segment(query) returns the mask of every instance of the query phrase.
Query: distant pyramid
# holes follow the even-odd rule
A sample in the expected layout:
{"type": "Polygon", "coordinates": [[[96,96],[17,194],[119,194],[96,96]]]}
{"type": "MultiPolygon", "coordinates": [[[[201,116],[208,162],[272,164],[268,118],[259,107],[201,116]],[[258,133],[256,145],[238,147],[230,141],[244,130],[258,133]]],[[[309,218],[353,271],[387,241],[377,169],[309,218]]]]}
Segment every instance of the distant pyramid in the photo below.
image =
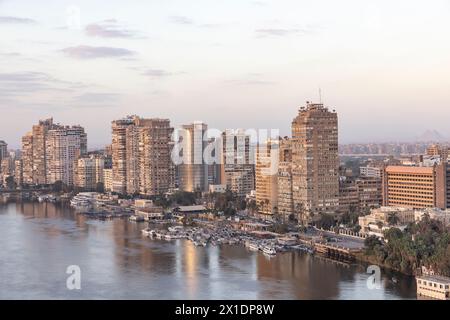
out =
{"type": "Polygon", "coordinates": [[[419,142],[447,142],[448,140],[440,133],[436,130],[428,130],[426,131],[416,139],[418,143],[419,142]]]}

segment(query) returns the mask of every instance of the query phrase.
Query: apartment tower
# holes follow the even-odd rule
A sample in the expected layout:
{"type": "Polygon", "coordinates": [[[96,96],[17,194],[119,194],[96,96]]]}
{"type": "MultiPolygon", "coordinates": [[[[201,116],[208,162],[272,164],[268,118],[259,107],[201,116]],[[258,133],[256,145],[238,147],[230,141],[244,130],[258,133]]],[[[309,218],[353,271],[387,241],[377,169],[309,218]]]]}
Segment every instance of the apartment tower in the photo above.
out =
{"type": "Polygon", "coordinates": [[[170,127],[170,121],[167,119],[145,119],[134,116],[130,116],[124,119],[113,121],[112,126],[112,143],[111,147],[112,157],[112,191],[123,194],[136,194],[155,195],[167,192],[174,186],[174,167],[171,158],[171,152],[173,147],[172,138],[173,128],[170,127]]]}
{"type": "Polygon", "coordinates": [[[323,212],[335,213],[339,205],[339,167],[338,144],[338,119],[336,111],[330,111],[321,104],[316,104],[307,102],[306,107],[301,107],[297,116],[292,123],[292,170],[293,202],[294,208],[301,207],[310,214],[316,215],[323,212]]]}
{"type": "Polygon", "coordinates": [[[200,191],[204,192],[208,191],[208,165],[205,161],[203,154],[208,143],[209,142],[204,140],[207,129],[207,124],[200,122],[195,122],[188,125],[183,125],[181,131],[180,130],[181,138],[182,150],[180,154],[183,163],[179,164],[177,168],[179,188],[184,191],[192,192],[196,191],[200,191]]]}

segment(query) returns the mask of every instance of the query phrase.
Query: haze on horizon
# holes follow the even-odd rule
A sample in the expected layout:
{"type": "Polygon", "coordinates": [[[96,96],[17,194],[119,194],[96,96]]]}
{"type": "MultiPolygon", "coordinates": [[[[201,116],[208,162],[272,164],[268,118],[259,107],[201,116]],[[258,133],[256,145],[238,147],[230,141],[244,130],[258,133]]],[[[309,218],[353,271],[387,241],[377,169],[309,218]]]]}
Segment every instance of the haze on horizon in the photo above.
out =
{"type": "Polygon", "coordinates": [[[201,120],[213,128],[278,128],[283,135],[290,135],[290,123],[306,100],[318,102],[320,87],[324,104],[339,113],[340,142],[411,141],[427,130],[436,130],[446,137],[450,137],[450,94],[450,44],[447,40],[450,29],[450,2],[446,0],[413,1],[301,0],[220,0],[87,1],[54,1],[0,0],[0,138],[15,148],[19,147],[21,137],[40,119],[51,117],[62,124],[79,124],[87,128],[89,147],[99,147],[110,142],[110,126],[112,120],[132,114],[148,117],[169,118],[174,126],[201,120]]]}

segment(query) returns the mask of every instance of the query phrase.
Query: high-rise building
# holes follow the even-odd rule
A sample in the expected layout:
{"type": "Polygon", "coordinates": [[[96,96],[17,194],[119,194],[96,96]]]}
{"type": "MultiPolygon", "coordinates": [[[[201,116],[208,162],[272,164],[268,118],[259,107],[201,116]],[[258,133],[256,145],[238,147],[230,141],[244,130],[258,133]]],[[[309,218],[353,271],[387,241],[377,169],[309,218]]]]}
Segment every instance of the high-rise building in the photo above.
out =
{"type": "Polygon", "coordinates": [[[6,179],[14,175],[14,162],[12,158],[8,156],[7,156],[0,161],[0,182],[1,180],[3,184],[6,184],[6,179]]]}
{"type": "Polygon", "coordinates": [[[292,139],[285,138],[280,140],[280,156],[278,170],[278,211],[285,221],[289,220],[289,216],[295,212],[294,207],[292,195],[292,139]]]}
{"type": "Polygon", "coordinates": [[[321,104],[315,104],[307,102],[306,107],[300,108],[298,116],[292,121],[292,175],[294,208],[301,205],[307,213],[317,214],[323,212],[335,213],[339,205],[339,167],[338,144],[338,119],[336,111],[330,111],[321,104]]]}
{"type": "Polygon", "coordinates": [[[14,168],[15,166],[14,176],[15,182],[17,186],[21,186],[24,184],[23,177],[23,163],[22,159],[17,159],[16,161],[15,159],[15,163],[14,168]]]}
{"type": "Polygon", "coordinates": [[[148,195],[155,195],[167,192],[174,186],[174,167],[171,158],[171,152],[173,145],[171,137],[174,129],[170,127],[170,121],[166,119],[143,119],[136,116],[131,116],[124,119],[113,121],[112,126],[112,168],[113,172],[112,191],[124,194],[133,194],[138,193],[148,195]]]}
{"type": "Polygon", "coordinates": [[[278,213],[278,174],[279,152],[279,140],[268,140],[266,144],[259,144],[256,155],[255,179],[256,185],[256,202],[258,206],[258,213],[265,215],[273,215],[278,213]]]}
{"type": "Polygon", "coordinates": [[[33,135],[31,131],[24,136],[22,138],[22,167],[23,183],[26,184],[33,184],[33,135]]]}
{"type": "Polygon", "coordinates": [[[46,163],[47,175],[46,182],[49,184],[53,184],[58,181],[70,186],[74,185],[74,167],[79,156],[84,155],[87,151],[87,136],[83,128],[79,126],[65,126],[55,125],[48,130],[46,140],[46,163]]]}
{"type": "Polygon", "coordinates": [[[52,118],[44,120],[40,120],[38,124],[33,126],[32,131],[22,137],[22,163],[23,183],[28,184],[51,184],[60,181],[68,185],[73,185],[73,168],[75,160],[80,154],[84,154],[87,149],[87,137],[82,127],[78,126],[63,126],[58,124],[54,124],[52,118]]]}
{"type": "Polygon", "coordinates": [[[32,129],[32,160],[32,183],[37,184],[47,184],[47,162],[46,143],[48,130],[53,127],[53,118],[44,120],[40,120],[38,125],[34,125],[32,129]]]}
{"type": "Polygon", "coordinates": [[[191,192],[198,191],[204,192],[208,191],[208,165],[204,159],[203,154],[208,143],[208,141],[203,140],[207,129],[207,124],[200,122],[195,122],[188,125],[183,125],[181,131],[182,147],[181,156],[183,160],[183,163],[178,165],[177,170],[178,177],[177,178],[180,190],[191,192]]]}
{"type": "Polygon", "coordinates": [[[135,117],[126,117],[128,118],[117,120],[112,122],[112,143],[111,147],[112,151],[112,160],[113,164],[112,168],[113,172],[112,191],[122,194],[127,194],[127,183],[128,179],[127,170],[127,129],[135,125],[135,117]]]}
{"type": "Polygon", "coordinates": [[[8,153],[7,147],[7,143],[4,141],[0,140],[0,161],[4,158],[6,158],[8,153]]]}
{"type": "Polygon", "coordinates": [[[447,180],[446,175],[447,169],[446,162],[442,162],[431,166],[387,166],[383,178],[383,206],[393,206],[406,207],[418,209],[434,207],[444,209],[447,207],[447,180]]]}
{"type": "Polygon", "coordinates": [[[149,119],[144,126],[140,127],[139,134],[139,193],[146,195],[153,195],[164,194],[174,187],[175,180],[174,177],[175,172],[173,163],[171,159],[171,153],[173,146],[172,138],[173,130],[168,119],[149,119]]]}
{"type": "Polygon", "coordinates": [[[220,178],[217,184],[225,185],[234,193],[240,197],[244,197],[255,189],[255,173],[254,154],[249,135],[246,135],[244,130],[241,129],[236,131],[232,130],[227,130],[222,134],[221,141],[222,152],[220,158],[219,174],[220,178]]]}
{"type": "Polygon", "coordinates": [[[104,190],[107,192],[109,192],[113,191],[113,172],[112,168],[108,168],[107,170],[106,167],[103,171],[104,190]]]}

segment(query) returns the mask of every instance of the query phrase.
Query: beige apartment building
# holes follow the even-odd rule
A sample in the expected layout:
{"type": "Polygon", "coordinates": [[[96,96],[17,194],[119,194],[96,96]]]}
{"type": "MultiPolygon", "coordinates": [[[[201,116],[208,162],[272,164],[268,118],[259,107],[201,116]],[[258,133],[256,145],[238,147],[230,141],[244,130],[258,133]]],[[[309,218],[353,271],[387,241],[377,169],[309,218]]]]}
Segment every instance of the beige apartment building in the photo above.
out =
{"type": "Polygon", "coordinates": [[[431,166],[387,166],[383,178],[383,205],[388,206],[400,206],[419,209],[422,208],[431,208],[435,207],[443,209],[447,208],[447,182],[446,175],[447,167],[445,162],[431,166]]]}
{"type": "Polygon", "coordinates": [[[38,125],[34,125],[32,129],[32,158],[29,160],[32,164],[32,183],[37,184],[47,184],[47,160],[46,145],[47,133],[49,129],[53,126],[53,119],[47,119],[45,120],[41,120],[38,125]]]}
{"type": "Polygon", "coordinates": [[[236,131],[226,130],[222,135],[218,148],[222,148],[222,152],[220,156],[219,175],[219,184],[225,185],[234,193],[238,196],[244,197],[255,189],[255,173],[254,148],[252,148],[250,136],[246,134],[244,130],[241,129],[236,131]]]}
{"type": "Polygon", "coordinates": [[[47,172],[46,181],[47,184],[53,184],[58,181],[62,181],[66,185],[70,186],[74,185],[74,168],[76,161],[79,157],[87,152],[87,136],[83,128],[79,126],[60,126],[58,125],[48,130],[46,138],[46,168],[47,172]]]}
{"type": "Polygon", "coordinates": [[[278,175],[279,153],[279,140],[270,140],[265,144],[260,144],[258,147],[256,157],[255,177],[256,187],[256,202],[259,208],[258,213],[266,215],[272,215],[278,213],[278,175]]]}
{"type": "Polygon", "coordinates": [[[113,172],[112,168],[108,168],[107,170],[106,167],[103,171],[103,178],[104,188],[105,192],[109,192],[113,191],[113,172]]]}
{"type": "Polygon", "coordinates": [[[284,221],[288,220],[290,215],[294,213],[294,207],[292,193],[292,140],[288,138],[283,138],[285,139],[280,139],[280,156],[278,168],[278,213],[283,217],[284,221]]]}
{"type": "Polygon", "coordinates": [[[33,136],[31,132],[30,132],[23,136],[22,139],[22,169],[23,183],[26,184],[33,184],[33,136]]]}
{"type": "Polygon", "coordinates": [[[112,157],[112,171],[113,175],[112,184],[112,191],[123,194],[133,194],[137,193],[149,195],[154,195],[164,193],[170,190],[174,185],[174,167],[171,158],[171,152],[173,147],[172,138],[173,128],[170,127],[170,121],[167,119],[144,119],[137,116],[130,116],[126,118],[118,120],[112,122],[112,143],[111,147],[112,157]]]}
{"type": "Polygon", "coordinates": [[[180,132],[183,136],[182,139],[182,155],[183,163],[177,166],[178,180],[178,186],[180,190],[191,192],[197,191],[208,192],[208,165],[205,161],[203,154],[208,142],[203,140],[208,127],[205,123],[199,122],[195,122],[188,125],[183,125],[180,132]]]}
{"type": "Polygon", "coordinates": [[[100,155],[92,154],[79,157],[76,161],[74,177],[75,185],[85,191],[92,191],[97,190],[99,184],[104,184],[104,157],[100,155]]]}
{"type": "Polygon", "coordinates": [[[302,206],[309,213],[317,215],[321,212],[327,212],[334,213],[338,210],[339,204],[339,167],[338,144],[338,119],[336,111],[330,111],[321,104],[308,103],[305,107],[300,108],[298,116],[292,121],[292,173],[293,195],[294,208],[297,206],[302,206]]]}
{"type": "Polygon", "coordinates": [[[73,177],[74,163],[78,156],[85,153],[87,149],[87,137],[82,127],[78,126],[63,126],[58,124],[54,124],[52,118],[44,120],[40,120],[38,124],[33,126],[32,131],[22,137],[22,169],[23,183],[28,184],[51,184],[60,181],[68,185],[73,185],[73,177]]]}

